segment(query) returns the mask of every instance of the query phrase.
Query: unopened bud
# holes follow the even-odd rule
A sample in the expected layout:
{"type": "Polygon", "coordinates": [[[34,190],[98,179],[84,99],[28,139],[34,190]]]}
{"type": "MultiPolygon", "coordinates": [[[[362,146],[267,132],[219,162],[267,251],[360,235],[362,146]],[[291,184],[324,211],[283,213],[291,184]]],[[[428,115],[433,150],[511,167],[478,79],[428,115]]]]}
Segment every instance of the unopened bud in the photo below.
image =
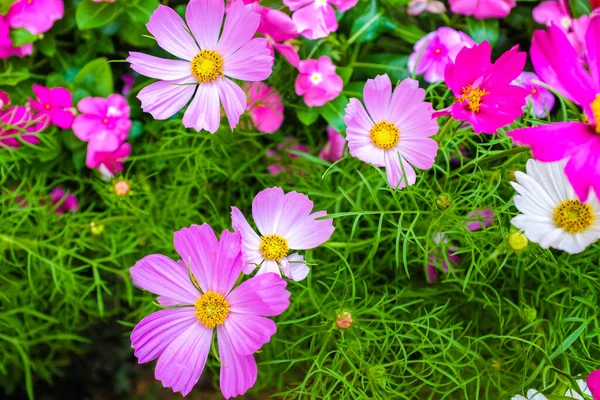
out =
{"type": "Polygon", "coordinates": [[[97,236],[103,233],[103,232],[105,228],[104,224],[98,224],[98,226],[95,222],[91,222],[90,225],[91,230],[92,234],[97,236]]]}
{"type": "Polygon", "coordinates": [[[342,313],[337,315],[335,322],[337,327],[342,330],[349,329],[353,324],[353,319],[350,313],[346,311],[342,313]]]}
{"type": "Polygon", "coordinates": [[[537,316],[537,312],[535,308],[525,305],[521,310],[521,316],[524,321],[528,323],[531,323],[535,321],[537,316]]]}
{"type": "Polygon", "coordinates": [[[450,207],[452,204],[450,195],[445,193],[441,193],[443,194],[438,195],[436,201],[436,203],[440,209],[444,210],[450,207]]]}
{"type": "Polygon", "coordinates": [[[114,185],[114,191],[117,196],[122,197],[126,196],[129,192],[130,190],[130,186],[128,182],[124,180],[118,180],[114,185]]]}
{"type": "Polygon", "coordinates": [[[510,247],[515,251],[521,251],[526,248],[528,244],[528,240],[526,236],[523,232],[519,231],[515,231],[510,234],[508,238],[508,242],[510,247]]]}

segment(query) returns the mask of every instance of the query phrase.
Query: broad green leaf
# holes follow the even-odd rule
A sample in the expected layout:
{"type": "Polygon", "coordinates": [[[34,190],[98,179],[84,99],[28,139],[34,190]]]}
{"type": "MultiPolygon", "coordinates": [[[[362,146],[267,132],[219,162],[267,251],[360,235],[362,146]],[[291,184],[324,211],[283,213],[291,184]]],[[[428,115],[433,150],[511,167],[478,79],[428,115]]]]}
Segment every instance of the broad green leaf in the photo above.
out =
{"type": "Polygon", "coordinates": [[[377,38],[380,34],[386,30],[390,31],[395,27],[393,23],[383,16],[383,11],[379,11],[378,9],[376,0],[370,0],[369,4],[366,5],[360,17],[356,18],[354,21],[351,29],[349,43],[360,43],[372,41],[377,38]]]}
{"type": "Polygon", "coordinates": [[[486,40],[493,46],[497,41],[499,37],[499,21],[496,19],[476,19],[471,17],[467,17],[467,30],[469,34],[477,43],[481,43],[486,40]]]}
{"type": "Polygon", "coordinates": [[[106,25],[115,19],[122,11],[122,9],[118,2],[113,3],[103,2],[93,2],[90,0],[84,0],[77,6],[76,13],[76,24],[80,30],[90,29],[106,25]]]}
{"type": "Polygon", "coordinates": [[[159,5],[159,0],[133,0],[127,4],[127,8],[126,11],[131,20],[137,23],[146,24],[153,12],[159,5]]]}
{"type": "Polygon", "coordinates": [[[577,18],[581,17],[582,15],[586,15],[590,14],[592,10],[590,5],[590,1],[588,0],[569,0],[570,8],[572,12],[574,17],[577,18]]]}
{"type": "Polygon", "coordinates": [[[411,25],[395,24],[393,29],[391,32],[396,36],[402,39],[411,44],[415,44],[421,38],[427,34],[416,25],[411,25]]]}
{"type": "Polygon", "coordinates": [[[335,99],[327,103],[323,106],[319,108],[320,113],[323,117],[332,127],[338,131],[343,131],[347,128],[344,121],[345,109],[349,101],[345,95],[340,95],[335,99]]]}
{"type": "Polygon", "coordinates": [[[31,33],[23,28],[18,28],[11,31],[9,35],[12,41],[12,46],[22,46],[33,42],[39,37],[31,33]]]}
{"type": "Polygon", "coordinates": [[[56,41],[54,36],[46,35],[45,35],[43,39],[36,45],[36,48],[43,54],[48,57],[52,57],[55,55],[57,46],[56,41]]]}
{"type": "Polygon", "coordinates": [[[297,109],[297,116],[298,118],[304,125],[309,126],[313,124],[318,118],[320,113],[318,109],[314,108],[307,108],[305,109],[297,109]]]}
{"type": "Polygon", "coordinates": [[[106,58],[98,58],[88,63],[78,72],[73,81],[73,85],[77,88],[87,90],[91,95],[103,97],[107,97],[113,93],[113,77],[111,69],[106,58]]]}
{"type": "Polygon", "coordinates": [[[336,73],[341,77],[344,84],[344,85],[348,83],[349,82],[353,72],[353,69],[350,67],[337,67],[336,69],[336,73]]]}

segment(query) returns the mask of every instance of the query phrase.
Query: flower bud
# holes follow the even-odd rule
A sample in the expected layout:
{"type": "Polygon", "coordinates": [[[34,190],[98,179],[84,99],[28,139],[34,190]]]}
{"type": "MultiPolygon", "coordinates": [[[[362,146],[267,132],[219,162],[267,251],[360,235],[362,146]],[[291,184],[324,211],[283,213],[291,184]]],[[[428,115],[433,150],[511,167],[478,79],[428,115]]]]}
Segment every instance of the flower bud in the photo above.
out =
{"type": "Polygon", "coordinates": [[[528,244],[528,240],[524,233],[520,231],[515,231],[510,234],[508,238],[508,242],[510,247],[515,251],[520,251],[524,250],[527,246],[528,244]]]}
{"type": "Polygon", "coordinates": [[[452,205],[451,197],[450,195],[446,193],[441,193],[443,194],[438,195],[436,201],[437,206],[442,210],[444,210],[448,208],[452,205]]]}
{"type": "Polygon", "coordinates": [[[129,192],[130,190],[130,186],[128,182],[124,180],[118,180],[114,185],[114,191],[117,196],[122,197],[126,196],[129,192]]]}
{"type": "Polygon", "coordinates": [[[348,329],[352,326],[354,322],[352,317],[350,313],[346,311],[342,313],[337,315],[335,322],[336,326],[340,329],[344,330],[348,329]]]}
{"type": "Polygon", "coordinates": [[[93,235],[97,236],[102,234],[105,228],[105,226],[106,225],[102,224],[97,225],[95,222],[91,222],[90,225],[91,231],[93,235]]]}

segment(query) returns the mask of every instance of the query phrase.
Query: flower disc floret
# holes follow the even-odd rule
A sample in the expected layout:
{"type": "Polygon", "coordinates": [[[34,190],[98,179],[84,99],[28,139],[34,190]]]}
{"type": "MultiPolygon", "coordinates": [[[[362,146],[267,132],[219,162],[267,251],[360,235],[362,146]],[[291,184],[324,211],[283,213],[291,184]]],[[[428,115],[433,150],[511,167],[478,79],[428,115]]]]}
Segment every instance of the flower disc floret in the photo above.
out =
{"type": "Polygon", "coordinates": [[[195,313],[199,321],[208,328],[213,328],[224,323],[230,311],[229,305],[223,295],[210,291],[208,291],[200,296],[194,305],[196,310],[195,313]]]}
{"type": "Polygon", "coordinates": [[[282,237],[275,234],[263,236],[260,244],[259,249],[265,260],[269,260],[280,261],[287,255],[289,251],[289,247],[286,239],[282,237]]]}
{"type": "Polygon", "coordinates": [[[566,231],[572,233],[579,233],[584,232],[592,226],[596,218],[592,206],[579,200],[565,200],[556,207],[554,211],[554,220],[557,225],[566,231]]]}
{"type": "Polygon", "coordinates": [[[191,67],[192,75],[201,83],[210,83],[215,81],[218,77],[223,76],[223,57],[218,52],[211,50],[202,50],[191,60],[191,67]]]}
{"type": "Polygon", "coordinates": [[[471,112],[477,113],[480,111],[481,103],[481,98],[490,93],[485,90],[480,88],[473,88],[470,84],[462,89],[462,96],[457,100],[461,103],[466,102],[466,106],[471,112]]]}
{"type": "Polygon", "coordinates": [[[369,133],[372,143],[376,146],[384,150],[388,150],[394,148],[397,144],[400,138],[399,129],[393,124],[386,121],[382,121],[375,124],[369,133]]]}

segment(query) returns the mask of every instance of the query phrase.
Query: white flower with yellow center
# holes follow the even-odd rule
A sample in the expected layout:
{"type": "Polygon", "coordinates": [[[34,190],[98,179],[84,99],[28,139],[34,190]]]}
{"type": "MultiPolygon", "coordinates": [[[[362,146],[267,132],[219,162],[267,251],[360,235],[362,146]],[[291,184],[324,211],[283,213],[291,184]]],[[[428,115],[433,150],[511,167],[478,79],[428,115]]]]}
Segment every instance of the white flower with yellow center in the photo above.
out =
{"type": "Polygon", "coordinates": [[[600,239],[600,203],[592,188],[588,198],[585,202],[581,202],[568,180],[564,171],[566,161],[546,163],[530,159],[526,166],[527,173],[515,172],[516,181],[511,184],[519,194],[514,198],[515,206],[522,213],[512,219],[512,224],[523,231],[529,240],[538,244],[545,249],[552,247],[573,254],[580,253],[591,244],[600,239]]]}

